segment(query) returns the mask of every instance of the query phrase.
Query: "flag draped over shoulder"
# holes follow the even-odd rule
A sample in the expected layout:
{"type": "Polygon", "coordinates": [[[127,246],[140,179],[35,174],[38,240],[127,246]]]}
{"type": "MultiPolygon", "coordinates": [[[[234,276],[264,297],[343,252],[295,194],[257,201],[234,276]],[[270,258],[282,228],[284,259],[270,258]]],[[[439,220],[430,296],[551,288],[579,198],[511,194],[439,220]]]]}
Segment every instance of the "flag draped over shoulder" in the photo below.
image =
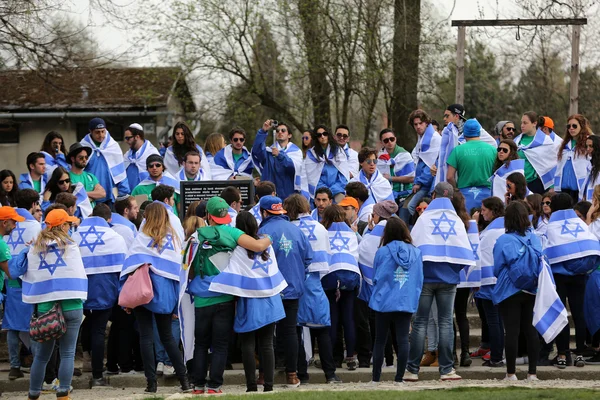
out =
{"type": "Polygon", "coordinates": [[[441,145],[440,146],[438,164],[438,171],[435,177],[435,184],[442,182],[446,182],[447,178],[448,165],[447,162],[449,156],[455,147],[459,145],[458,141],[459,133],[458,129],[451,121],[442,131],[441,145]]]}
{"type": "Polygon", "coordinates": [[[436,198],[429,205],[422,215],[418,218],[416,223],[412,230],[411,235],[413,239],[413,244],[420,249],[422,253],[423,261],[442,262],[467,266],[475,266],[476,262],[473,254],[473,250],[469,241],[465,227],[462,221],[458,216],[448,198],[436,198]]]}
{"type": "Polygon", "coordinates": [[[347,270],[355,272],[360,275],[360,270],[358,266],[358,240],[355,232],[344,222],[333,222],[328,230],[329,240],[331,248],[330,269],[330,273],[340,270],[347,270]]]}
{"type": "Polygon", "coordinates": [[[179,274],[181,267],[181,252],[180,241],[174,238],[173,234],[168,234],[162,241],[159,249],[152,238],[140,231],[133,242],[129,247],[129,251],[121,272],[121,278],[133,272],[142,265],[148,263],[152,272],[158,275],[171,280],[179,281],[179,274]]]}
{"type": "Polygon", "coordinates": [[[159,155],[159,151],[157,149],[149,140],[145,140],[143,145],[136,151],[130,149],[123,155],[125,171],[133,163],[137,168],[139,173],[146,172],[146,159],[151,155],[155,154],[159,155]]]}
{"type": "Polygon", "coordinates": [[[20,208],[15,209],[20,216],[25,218],[25,221],[17,222],[15,227],[9,236],[5,236],[5,241],[9,248],[12,257],[16,257],[26,246],[29,243],[36,239],[42,229],[40,224],[27,210],[20,208]]]}
{"type": "Polygon", "coordinates": [[[122,151],[117,142],[113,139],[107,130],[105,139],[98,148],[88,133],[81,141],[83,145],[91,147],[94,154],[89,156],[91,157],[95,156],[99,153],[101,153],[108,165],[111,176],[116,185],[127,178],[122,151]]]}
{"type": "Polygon", "coordinates": [[[127,252],[127,245],[121,236],[109,227],[108,223],[102,217],[90,217],[84,219],[72,237],[79,247],[81,254],[83,264],[87,275],[106,273],[112,273],[121,272],[127,252]]]}
{"type": "Polygon", "coordinates": [[[550,137],[544,134],[544,132],[538,129],[532,142],[526,146],[520,145],[523,134],[517,136],[514,140],[520,150],[522,150],[540,178],[544,186],[544,190],[553,185],[557,167],[556,148],[554,143],[550,137]]]}
{"type": "Polygon", "coordinates": [[[465,288],[480,287],[482,278],[481,267],[480,239],[478,229],[477,222],[471,219],[467,232],[469,241],[472,248],[474,258],[476,263],[475,266],[467,266],[460,271],[460,284],[457,286],[460,288],[467,287],[465,288]]]}
{"type": "Polygon", "coordinates": [[[418,160],[423,160],[428,167],[430,168],[434,166],[439,155],[441,141],[441,137],[435,130],[431,124],[429,124],[426,129],[423,135],[419,136],[418,141],[412,152],[412,154],[415,164],[418,164],[418,160]]]}
{"type": "Polygon", "coordinates": [[[360,292],[358,298],[367,302],[371,299],[374,273],[374,261],[376,252],[379,248],[387,220],[382,220],[374,227],[372,231],[364,235],[359,245],[359,254],[358,263],[363,279],[360,292]]]}
{"type": "MultiPolygon", "coordinates": [[[[293,143],[289,142],[286,148],[281,147],[276,140],[274,145],[266,148],[267,153],[272,153],[273,147],[276,147],[280,153],[284,153],[292,160],[295,169],[294,184],[294,189],[306,196],[308,196],[308,184],[305,176],[303,155],[301,149],[293,143]]],[[[258,161],[258,158],[253,155],[252,157],[254,165],[262,176],[264,166],[258,161]]]]}
{"type": "MultiPolygon", "coordinates": [[[[192,181],[198,181],[211,180],[211,179],[210,175],[205,172],[201,167],[197,173],[192,181]]],[[[181,168],[176,175],[176,177],[179,182],[188,180],[186,175],[185,172],[185,168],[181,168]]],[[[175,189],[179,190],[180,185],[178,184],[177,188],[175,189]]]]}
{"type": "Polygon", "coordinates": [[[313,147],[306,153],[306,157],[304,161],[305,175],[306,173],[308,191],[311,197],[314,197],[325,163],[329,163],[335,166],[342,175],[349,181],[349,171],[348,158],[343,149],[339,148],[335,155],[331,153],[331,147],[328,145],[323,158],[319,159],[316,154],[313,147]]]}
{"type": "Polygon", "coordinates": [[[394,201],[394,199],[392,191],[392,187],[388,180],[383,177],[383,175],[376,169],[374,173],[369,180],[365,175],[363,170],[361,169],[357,178],[351,180],[354,181],[358,181],[364,184],[368,190],[370,196],[376,204],[377,203],[386,200],[394,201]]]}
{"type": "Polygon", "coordinates": [[[491,182],[492,190],[492,196],[498,197],[505,203],[506,184],[507,177],[514,173],[519,173],[524,175],[524,170],[525,160],[521,159],[514,159],[516,160],[511,160],[508,166],[504,164],[496,170],[489,180],[491,182]]]}
{"type": "Polygon", "coordinates": [[[576,214],[574,210],[568,209],[553,212],[548,223],[546,234],[547,238],[544,253],[547,257],[550,264],[554,264],[566,261],[569,261],[589,256],[596,256],[600,255],[600,243],[594,234],[590,232],[588,227],[576,214]]]}
{"type": "Polygon", "coordinates": [[[82,218],[84,219],[88,217],[92,214],[93,210],[92,206],[87,193],[82,183],[78,182],[75,187],[73,194],[76,198],[76,205],[82,218]]]}
{"type": "Polygon", "coordinates": [[[556,291],[550,268],[543,256],[540,260],[540,272],[538,280],[538,287],[535,302],[533,319],[532,324],[548,344],[556,337],[568,323],[568,318],[566,309],[556,291]]]}
{"type": "MultiPolygon", "coordinates": [[[[165,169],[173,174],[181,168],[181,163],[180,165],[178,161],[173,150],[173,146],[169,146],[165,151],[164,160],[165,169]]],[[[201,160],[200,162],[201,168],[204,172],[208,178],[206,179],[211,180],[211,164],[208,157],[205,154],[201,146],[195,144],[196,150],[200,155],[201,160]]]]}
{"type": "Polygon", "coordinates": [[[181,339],[183,346],[184,354],[184,358],[186,362],[193,358],[194,354],[194,348],[195,314],[194,299],[188,290],[189,271],[191,267],[199,247],[197,231],[185,242],[183,255],[182,266],[179,271],[179,295],[178,312],[181,335],[181,339]]]}
{"type": "Polygon", "coordinates": [[[557,165],[554,186],[555,191],[560,192],[562,185],[562,176],[563,170],[568,160],[571,160],[574,173],[576,177],[578,190],[582,191],[584,187],[584,184],[588,174],[588,168],[591,164],[589,158],[585,155],[577,154],[571,140],[569,140],[562,152],[562,156],[557,165]]]}
{"type": "Polygon", "coordinates": [[[595,186],[600,185],[600,173],[596,176],[595,180],[592,176],[592,168],[590,164],[587,169],[587,175],[581,190],[579,192],[579,201],[584,200],[591,201],[593,197],[593,193],[595,186]]]}
{"type": "Polygon", "coordinates": [[[480,244],[479,248],[480,252],[481,278],[481,286],[496,284],[497,279],[494,274],[494,267],[493,248],[498,238],[505,233],[504,222],[504,217],[498,217],[491,222],[480,234],[480,244]]]}
{"type": "Polygon", "coordinates": [[[311,263],[308,268],[308,273],[317,272],[322,276],[328,273],[330,268],[329,264],[331,255],[331,251],[328,233],[326,229],[321,224],[316,221],[308,214],[301,214],[298,220],[290,221],[295,225],[299,227],[307,238],[313,251],[313,255],[311,263]]]}
{"type": "Polygon", "coordinates": [[[253,165],[251,156],[247,149],[243,147],[242,152],[246,158],[236,168],[236,163],[233,157],[232,145],[228,145],[214,156],[212,165],[211,166],[211,174],[213,180],[227,180],[233,176],[240,175],[250,177],[252,176],[253,165]]]}
{"type": "Polygon", "coordinates": [[[410,176],[414,177],[415,173],[415,164],[411,154],[406,151],[400,151],[395,157],[391,158],[385,148],[380,150],[377,156],[377,165],[378,171],[382,174],[390,174],[390,167],[393,167],[394,176],[410,177],[410,176]]]}
{"type": "Polygon", "coordinates": [[[168,172],[164,171],[160,179],[157,182],[150,177],[148,172],[144,172],[140,173],[139,177],[141,182],[137,186],[158,185],[163,185],[170,186],[174,188],[176,193],[180,193],[180,184],[179,180],[175,178],[168,172]]]}

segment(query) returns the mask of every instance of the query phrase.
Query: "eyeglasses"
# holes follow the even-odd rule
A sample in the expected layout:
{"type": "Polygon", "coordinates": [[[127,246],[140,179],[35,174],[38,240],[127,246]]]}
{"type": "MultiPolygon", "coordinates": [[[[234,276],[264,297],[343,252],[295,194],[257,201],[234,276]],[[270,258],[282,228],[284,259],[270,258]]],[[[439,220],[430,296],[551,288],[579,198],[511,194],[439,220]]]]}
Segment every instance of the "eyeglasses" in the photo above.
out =
{"type": "Polygon", "coordinates": [[[349,135],[338,133],[336,134],[337,138],[338,138],[346,140],[349,138],[349,135]]]}
{"type": "Polygon", "coordinates": [[[280,128],[282,129],[277,129],[276,131],[277,133],[282,132],[280,133],[285,133],[287,132],[287,128],[280,128]]]}
{"type": "Polygon", "coordinates": [[[512,127],[506,127],[504,128],[508,131],[514,131],[512,132],[516,131],[516,128],[512,127]]]}
{"type": "Polygon", "coordinates": [[[325,131],[320,133],[317,132],[315,135],[317,138],[324,137],[329,135],[328,132],[325,131]]]}
{"type": "Polygon", "coordinates": [[[241,142],[241,143],[245,142],[245,138],[232,138],[232,141],[238,143],[236,142],[241,142]]]}
{"type": "Polygon", "coordinates": [[[148,167],[149,168],[158,168],[162,166],[162,164],[160,163],[151,163],[153,164],[149,164],[148,167]]]}
{"type": "Polygon", "coordinates": [[[372,159],[365,159],[367,160],[363,161],[369,165],[376,164],[376,160],[372,159]]]}
{"type": "Polygon", "coordinates": [[[66,183],[70,183],[71,182],[70,179],[65,179],[63,180],[59,180],[58,183],[60,185],[62,185],[66,183]]]}
{"type": "Polygon", "coordinates": [[[87,160],[88,158],[88,156],[87,155],[83,155],[81,156],[77,156],[76,159],[81,160],[87,160]]]}
{"type": "Polygon", "coordinates": [[[127,141],[131,140],[134,136],[133,135],[131,136],[124,136],[124,140],[127,141]]]}
{"type": "Polygon", "coordinates": [[[590,145],[586,144],[586,148],[591,149],[593,149],[594,146],[592,145],[594,144],[590,145]]]}
{"type": "Polygon", "coordinates": [[[550,206],[551,202],[549,201],[545,201],[541,203],[543,204],[541,205],[550,206]]]}
{"type": "Polygon", "coordinates": [[[511,189],[512,188],[512,184],[507,182],[506,187],[507,189],[511,189]]]}
{"type": "Polygon", "coordinates": [[[506,154],[508,154],[510,150],[506,148],[498,147],[497,150],[498,153],[502,152],[506,154]]]}
{"type": "Polygon", "coordinates": [[[571,129],[576,129],[580,126],[576,124],[567,124],[567,129],[573,128],[571,129]]]}
{"type": "Polygon", "coordinates": [[[386,144],[390,142],[395,142],[396,140],[396,138],[394,137],[388,137],[390,138],[386,138],[381,141],[385,144],[386,144]]]}
{"type": "Polygon", "coordinates": [[[420,206],[416,208],[417,213],[418,212],[426,210],[427,206],[423,206],[423,207],[420,206]]]}

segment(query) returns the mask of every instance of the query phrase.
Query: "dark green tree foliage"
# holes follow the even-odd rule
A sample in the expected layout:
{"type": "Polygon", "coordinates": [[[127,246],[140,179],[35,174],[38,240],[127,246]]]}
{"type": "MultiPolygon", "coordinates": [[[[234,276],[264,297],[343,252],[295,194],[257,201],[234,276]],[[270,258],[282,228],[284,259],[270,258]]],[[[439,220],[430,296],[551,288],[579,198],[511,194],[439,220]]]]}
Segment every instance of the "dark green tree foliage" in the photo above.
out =
{"type": "Polygon", "coordinates": [[[587,117],[590,122],[593,132],[600,135],[600,115],[598,111],[600,108],[600,65],[595,65],[587,68],[581,72],[579,86],[579,112],[587,117]]]}

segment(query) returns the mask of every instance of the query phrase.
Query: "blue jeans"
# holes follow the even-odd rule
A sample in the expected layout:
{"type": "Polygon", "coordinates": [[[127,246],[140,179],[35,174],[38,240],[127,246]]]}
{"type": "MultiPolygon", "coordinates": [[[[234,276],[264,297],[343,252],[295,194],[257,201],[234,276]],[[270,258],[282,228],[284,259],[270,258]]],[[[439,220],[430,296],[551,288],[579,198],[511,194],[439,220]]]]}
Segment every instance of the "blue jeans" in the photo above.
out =
{"type": "MultiPolygon", "coordinates": [[[[60,386],[57,393],[64,393],[70,390],[73,374],[75,353],[78,335],[83,316],[83,309],[77,309],[79,310],[63,311],[64,316],[67,327],[66,333],[58,339],[60,356],[60,366],[58,372],[58,378],[60,382],[60,386]]],[[[37,349],[34,355],[34,360],[31,368],[29,394],[33,396],[38,396],[41,392],[46,366],[52,354],[56,340],[50,340],[33,346],[37,349]]]]}
{"type": "MultiPolygon", "coordinates": [[[[171,366],[173,365],[169,358],[167,353],[160,339],[156,323],[157,322],[153,321],[154,343],[155,350],[156,356],[156,362],[159,363],[161,362],[166,365],[171,366]]],[[[180,340],[181,334],[179,320],[177,319],[172,319],[171,324],[172,334],[177,344],[180,340]]]]}
{"type": "Polygon", "coordinates": [[[432,305],[434,298],[437,306],[438,314],[439,341],[438,345],[439,367],[439,371],[441,375],[450,373],[453,368],[453,312],[454,300],[456,293],[456,284],[432,283],[424,283],[422,291],[420,296],[418,308],[414,319],[413,328],[410,337],[410,349],[407,368],[408,371],[414,374],[418,373],[423,354],[426,331],[432,305]]]}
{"type": "MultiPolygon", "coordinates": [[[[407,207],[411,217],[413,216],[416,210],[416,208],[423,198],[427,196],[430,190],[430,188],[429,187],[425,188],[422,187],[419,191],[415,193],[413,197],[411,199],[407,207]]],[[[404,222],[408,223],[408,220],[404,222]]]]}
{"type": "Polygon", "coordinates": [[[432,303],[432,305],[429,319],[426,332],[427,336],[428,347],[428,351],[432,352],[437,351],[438,347],[438,316],[436,303],[432,303]]]}
{"type": "Polygon", "coordinates": [[[491,300],[481,299],[482,306],[483,306],[487,322],[489,334],[489,339],[491,354],[491,362],[499,362],[503,360],[504,344],[504,328],[500,314],[497,306],[495,306],[491,300]]]}

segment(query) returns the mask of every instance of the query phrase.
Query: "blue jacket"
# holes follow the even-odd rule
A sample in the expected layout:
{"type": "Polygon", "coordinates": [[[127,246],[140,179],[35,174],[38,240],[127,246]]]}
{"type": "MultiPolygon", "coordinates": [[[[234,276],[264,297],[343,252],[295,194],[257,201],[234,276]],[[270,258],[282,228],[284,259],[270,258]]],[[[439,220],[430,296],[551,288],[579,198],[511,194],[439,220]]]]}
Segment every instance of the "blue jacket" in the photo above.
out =
{"type": "Polygon", "coordinates": [[[295,171],[295,167],[291,158],[284,152],[280,151],[277,157],[266,151],[266,141],[268,133],[260,129],[256,136],[251,150],[252,154],[263,167],[262,169],[261,180],[273,182],[276,188],[277,196],[284,199],[297,192],[294,189],[295,171]]]}
{"type": "Polygon", "coordinates": [[[382,312],[406,312],[413,313],[417,311],[424,278],[421,251],[413,245],[398,241],[394,241],[378,249],[375,256],[374,265],[373,290],[368,306],[375,311],[382,312]]]}
{"type": "Polygon", "coordinates": [[[237,303],[235,319],[233,328],[236,333],[242,333],[255,331],[265,326],[276,322],[285,318],[285,312],[280,293],[273,296],[265,298],[249,298],[239,297],[237,303]]]}
{"type": "Polygon", "coordinates": [[[312,272],[306,275],[305,286],[305,291],[300,299],[297,317],[298,325],[312,327],[326,327],[331,325],[329,302],[326,296],[320,280],[319,272],[312,272]]]}
{"type": "Polygon", "coordinates": [[[112,308],[117,302],[120,288],[119,279],[120,273],[116,272],[117,273],[105,273],[88,275],[88,296],[83,306],[85,310],[102,310],[112,308]]]}
{"type": "MultiPolygon", "coordinates": [[[[505,233],[499,237],[494,246],[493,252],[494,260],[494,274],[497,278],[497,282],[492,293],[492,300],[495,305],[512,296],[520,292],[510,278],[508,272],[511,265],[519,258],[519,251],[524,244],[517,238],[518,233],[505,233]]],[[[537,236],[529,229],[526,233],[525,238],[531,240],[532,246],[542,252],[540,241],[537,236]]]]}
{"type": "Polygon", "coordinates": [[[115,202],[115,198],[111,189],[115,186],[117,187],[119,196],[132,193],[131,192],[127,179],[122,180],[121,182],[115,185],[109,169],[107,161],[101,153],[97,152],[93,152],[88,161],[85,171],[89,172],[96,176],[101,186],[105,189],[107,196],[104,198],[96,200],[96,203],[99,203],[111,201],[115,202]],[[100,154],[99,156],[95,154],[100,154]]]}
{"type": "Polygon", "coordinates": [[[460,284],[460,272],[464,267],[464,265],[454,264],[443,262],[424,261],[423,264],[424,282],[427,283],[460,284]]]}
{"type": "Polygon", "coordinates": [[[279,268],[289,286],[282,292],[284,300],[291,299],[299,299],[303,293],[305,276],[307,270],[312,261],[312,249],[308,240],[300,228],[291,223],[286,216],[274,215],[262,221],[259,230],[259,234],[269,234],[273,240],[272,244],[279,268]]]}
{"type": "MultiPolygon", "coordinates": [[[[29,173],[24,173],[19,176],[20,181],[18,185],[19,189],[34,189],[32,185],[29,180],[29,173]]],[[[47,184],[48,180],[47,176],[43,174],[41,178],[44,185],[47,184]]]]}
{"type": "Polygon", "coordinates": [[[427,189],[429,193],[432,189],[431,187],[434,181],[434,179],[431,173],[430,169],[427,165],[423,160],[419,160],[418,164],[417,164],[415,173],[415,177],[413,185],[421,185],[421,189],[427,189]]]}

